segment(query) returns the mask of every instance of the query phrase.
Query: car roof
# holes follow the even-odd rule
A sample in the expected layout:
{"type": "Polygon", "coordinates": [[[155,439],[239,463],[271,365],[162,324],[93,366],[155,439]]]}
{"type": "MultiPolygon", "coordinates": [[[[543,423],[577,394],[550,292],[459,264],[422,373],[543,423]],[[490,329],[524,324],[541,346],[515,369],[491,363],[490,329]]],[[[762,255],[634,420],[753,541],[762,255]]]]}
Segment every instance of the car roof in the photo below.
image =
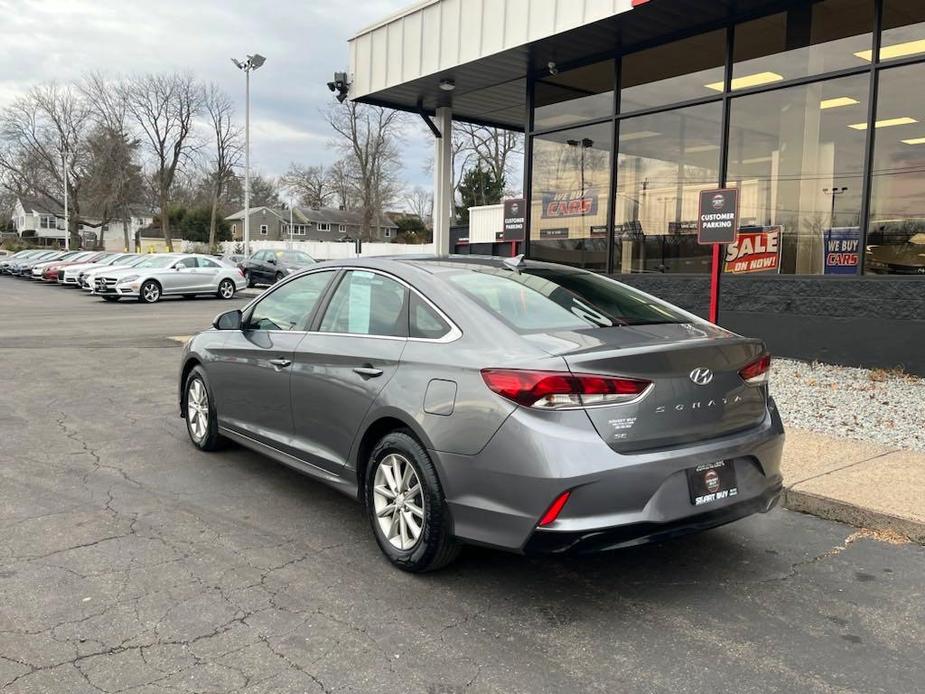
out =
{"type": "MultiPolygon", "coordinates": [[[[337,267],[349,266],[397,270],[401,268],[414,268],[435,275],[458,272],[462,270],[511,269],[515,266],[515,259],[493,256],[471,255],[456,255],[440,256],[423,254],[417,255],[378,256],[362,258],[342,259],[324,262],[324,266],[337,267]]],[[[571,266],[532,260],[521,259],[518,267],[555,269],[572,273],[582,273],[586,271],[571,266]]]]}

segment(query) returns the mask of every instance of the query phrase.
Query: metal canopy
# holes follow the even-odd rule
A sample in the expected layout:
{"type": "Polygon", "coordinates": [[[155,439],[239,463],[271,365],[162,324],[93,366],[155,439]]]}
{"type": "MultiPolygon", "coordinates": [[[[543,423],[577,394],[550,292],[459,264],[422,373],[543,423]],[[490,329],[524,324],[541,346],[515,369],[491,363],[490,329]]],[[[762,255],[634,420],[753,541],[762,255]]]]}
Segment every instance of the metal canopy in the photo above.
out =
{"type": "MultiPolygon", "coordinates": [[[[482,55],[463,42],[500,45],[512,31],[512,7],[524,2],[502,0],[506,25],[492,41],[486,33],[490,18],[482,16],[482,22],[460,21],[470,0],[429,0],[360,33],[351,40],[351,99],[408,111],[434,113],[439,106],[452,105],[454,120],[492,125],[523,131],[527,120],[527,76],[540,77],[548,75],[550,61],[561,71],[578,64],[606,58],[724,26],[735,19],[766,14],[806,2],[800,0],[651,0],[632,8],[629,0],[610,0],[579,2],[572,0],[535,0],[527,5],[529,15],[513,19],[528,24],[520,36],[539,35],[533,40],[494,52],[482,51],[482,55]],[[439,37],[455,34],[454,51],[439,47],[433,64],[443,68],[418,77],[427,67],[428,40],[424,35],[426,16],[412,19],[412,13],[422,14],[440,12],[439,37]],[[585,5],[584,17],[602,17],[586,23],[576,23],[574,12],[564,21],[558,18],[546,27],[548,34],[532,29],[538,12],[545,9],[557,15],[565,2],[571,7],[585,5]],[[448,26],[445,17],[448,7],[455,8],[457,26],[448,26]],[[456,89],[449,92],[440,88],[440,80],[453,80],[456,89]],[[454,64],[452,56],[475,55],[474,59],[454,64]],[[550,30],[571,24],[572,28],[556,31],[550,30]],[[412,76],[404,82],[398,75],[412,76]]],[[[496,9],[499,3],[484,3],[486,13],[490,5],[496,9]]]]}

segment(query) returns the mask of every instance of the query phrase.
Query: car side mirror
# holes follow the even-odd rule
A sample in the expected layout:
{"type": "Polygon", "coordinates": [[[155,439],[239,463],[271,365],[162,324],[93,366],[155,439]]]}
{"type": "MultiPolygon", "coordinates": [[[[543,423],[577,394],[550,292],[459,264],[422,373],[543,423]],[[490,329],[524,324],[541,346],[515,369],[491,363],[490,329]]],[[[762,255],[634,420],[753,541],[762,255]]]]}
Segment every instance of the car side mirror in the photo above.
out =
{"type": "Polygon", "coordinates": [[[213,327],[218,330],[241,330],[242,324],[242,311],[239,309],[234,309],[218,315],[213,322],[213,327]]]}
{"type": "Polygon", "coordinates": [[[277,263],[277,259],[274,257],[270,257],[267,262],[271,264],[276,265],[277,263]]]}

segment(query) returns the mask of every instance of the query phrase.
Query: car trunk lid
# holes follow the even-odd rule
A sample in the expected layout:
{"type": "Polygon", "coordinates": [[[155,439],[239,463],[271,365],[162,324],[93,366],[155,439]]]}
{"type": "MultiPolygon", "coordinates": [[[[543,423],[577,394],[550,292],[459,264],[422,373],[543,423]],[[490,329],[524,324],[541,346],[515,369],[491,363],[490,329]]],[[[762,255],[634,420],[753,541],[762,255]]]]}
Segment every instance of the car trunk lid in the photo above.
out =
{"type": "Polygon", "coordinates": [[[615,451],[624,452],[675,446],[726,435],[754,426],[764,419],[766,412],[766,388],[747,385],[738,373],[766,351],[761,341],[741,337],[717,327],[705,324],[671,323],[627,326],[529,335],[527,339],[547,351],[562,357],[572,372],[616,376],[649,380],[653,385],[642,396],[629,403],[584,408],[597,432],[615,451]]]}

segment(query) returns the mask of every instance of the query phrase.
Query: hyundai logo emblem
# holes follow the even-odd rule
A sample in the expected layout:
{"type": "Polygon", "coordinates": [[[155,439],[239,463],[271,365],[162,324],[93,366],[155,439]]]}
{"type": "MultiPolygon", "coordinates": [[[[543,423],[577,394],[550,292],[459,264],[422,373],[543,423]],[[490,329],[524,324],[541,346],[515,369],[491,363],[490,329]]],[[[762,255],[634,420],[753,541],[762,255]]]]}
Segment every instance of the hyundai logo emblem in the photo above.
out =
{"type": "Polygon", "coordinates": [[[689,376],[691,381],[696,385],[705,386],[712,382],[714,373],[708,368],[699,367],[690,372],[689,376]]]}

